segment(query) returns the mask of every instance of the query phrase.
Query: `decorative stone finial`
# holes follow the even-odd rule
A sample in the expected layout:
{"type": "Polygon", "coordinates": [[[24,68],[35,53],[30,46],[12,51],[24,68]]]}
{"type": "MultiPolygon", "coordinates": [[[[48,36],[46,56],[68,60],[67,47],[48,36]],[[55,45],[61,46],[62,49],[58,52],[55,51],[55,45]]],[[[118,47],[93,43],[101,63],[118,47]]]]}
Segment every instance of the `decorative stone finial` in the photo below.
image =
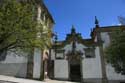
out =
{"type": "Polygon", "coordinates": [[[74,34],[72,33],[76,33],[76,31],[74,25],[72,25],[71,33],[74,34]]]}
{"type": "Polygon", "coordinates": [[[99,28],[99,22],[96,16],[95,17],[95,22],[96,28],[99,28]]]}

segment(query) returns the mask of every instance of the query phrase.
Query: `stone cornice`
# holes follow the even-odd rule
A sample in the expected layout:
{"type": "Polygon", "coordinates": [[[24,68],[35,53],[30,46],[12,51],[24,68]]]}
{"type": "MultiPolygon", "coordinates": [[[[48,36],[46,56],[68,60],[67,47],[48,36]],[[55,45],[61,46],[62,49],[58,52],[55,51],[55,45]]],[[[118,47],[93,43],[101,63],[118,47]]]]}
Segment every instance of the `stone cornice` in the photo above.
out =
{"type": "Polygon", "coordinates": [[[97,33],[104,32],[109,32],[116,31],[122,29],[120,30],[125,30],[125,26],[121,25],[123,26],[106,26],[97,28],[93,28],[93,30],[90,34],[90,35],[92,38],[93,40],[97,34],[97,33]]]}

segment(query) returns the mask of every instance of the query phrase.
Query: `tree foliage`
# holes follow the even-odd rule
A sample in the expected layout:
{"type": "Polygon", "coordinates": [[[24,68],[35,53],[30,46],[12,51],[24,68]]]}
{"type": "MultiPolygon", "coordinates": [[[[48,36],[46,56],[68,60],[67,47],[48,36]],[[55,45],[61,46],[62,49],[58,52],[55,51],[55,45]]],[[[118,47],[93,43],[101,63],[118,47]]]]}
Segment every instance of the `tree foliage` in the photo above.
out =
{"type": "Polygon", "coordinates": [[[49,46],[50,42],[50,36],[51,30],[49,30],[47,29],[45,34],[45,30],[43,29],[43,25],[42,25],[37,21],[36,16],[37,12],[36,7],[33,3],[20,3],[16,1],[18,0],[2,0],[2,3],[0,5],[0,53],[2,53],[7,50],[13,50],[14,52],[14,48],[16,51],[17,49],[25,51],[31,50],[31,48],[37,47],[42,49],[46,46],[49,46]],[[40,33],[39,35],[38,37],[38,33],[40,33]]]}
{"type": "Polygon", "coordinates": [[[112,33],[112,35],[111,44],[109,46],[106,50],[106,57],[108,62],[111,63],[111,64],[114,68],[116,72],[123,74],[125,74],[125,31],[119,30],[117,31],[112,33]]]}

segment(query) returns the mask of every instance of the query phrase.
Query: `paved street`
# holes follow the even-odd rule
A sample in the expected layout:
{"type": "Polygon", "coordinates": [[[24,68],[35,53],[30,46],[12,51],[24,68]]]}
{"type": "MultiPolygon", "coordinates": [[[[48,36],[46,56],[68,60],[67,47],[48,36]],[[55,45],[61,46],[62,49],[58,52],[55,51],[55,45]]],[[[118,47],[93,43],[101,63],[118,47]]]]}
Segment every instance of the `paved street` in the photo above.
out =
{"type": "Polygon", "coordinates": [[[16,82],[4,81],[0,80],[0,83],[18,83],[16,82]]]}
{"type": "Polygon", "coordinates": [[[0,83],[47,83],[45,82],[39,81],[26,79],[13,77],[9,76],[6,76],[0,75],[0,83]]]}
{"type": "Polygon", "coordinates": [[[45,79],[46,83],[78,83],[80,82],[75,82],[63,81],[54,80],[46,79],[46,81],[45,79]]]}
{"type": "MultiPolygon", "coordinates": [[[[77,83],[79,82],[74,82],[62,81],[52,80],[48,80],[50,81],[45,81],[45,83],[77,83]]],[[[4,81],[0,80],[0,83],[24,83],[22,82],[16,82],[4,81]]],[[[36,83],[38,82],[33,82],[36,83]]],[[[27,81],[27,83],[28,83],[28,82],[27,81]]],[[[30,83],[30,82],[29,81],[29,83],[30,83]]]]}
{"type": "Polygon", "coordinates": [[[56,80],[46,79],[43,81],[29,80],[30,79],[17,78],[9,76],[6,76],[0,75],[0,83],[80,83],[78,82],[74,82],[64,81],[60,81],[56,80]]]}

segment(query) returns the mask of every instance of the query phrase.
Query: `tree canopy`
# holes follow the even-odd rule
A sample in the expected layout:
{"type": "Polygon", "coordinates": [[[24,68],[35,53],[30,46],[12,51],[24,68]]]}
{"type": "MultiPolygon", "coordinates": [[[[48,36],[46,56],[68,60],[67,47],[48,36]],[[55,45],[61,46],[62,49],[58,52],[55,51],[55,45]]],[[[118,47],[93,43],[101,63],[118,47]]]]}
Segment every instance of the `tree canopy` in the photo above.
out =
{"type": "Polygon", "coordinates": [[[108,62],[111,63],[111,64],[114,68],[117,73],[125,74],[125,31],[119,30],[114,32],[110,35],[112,36],[111,43],[107,49],[106,50],[106,57],[108,62]]]}
{"type": "Polygon", "coordinates": [[[0,5],[0,53],[2,53],[7,50],[13,50],[14,52],[14,48],[16,51],[17,49],[25,51],[31,50],[31,48],[37,47],[42,49],[46,46],[49,46],[50,42],[50,36],[51,30],[47,29],[47,32],[45,33],[44,34],[45,30],[43,30],[43,25],[42,25],[38,22],[36,18],[37,16],[37,10],[35,5],[31,3],[20,3],[16,0],[2,0],[2,3],[0,5]]]}

